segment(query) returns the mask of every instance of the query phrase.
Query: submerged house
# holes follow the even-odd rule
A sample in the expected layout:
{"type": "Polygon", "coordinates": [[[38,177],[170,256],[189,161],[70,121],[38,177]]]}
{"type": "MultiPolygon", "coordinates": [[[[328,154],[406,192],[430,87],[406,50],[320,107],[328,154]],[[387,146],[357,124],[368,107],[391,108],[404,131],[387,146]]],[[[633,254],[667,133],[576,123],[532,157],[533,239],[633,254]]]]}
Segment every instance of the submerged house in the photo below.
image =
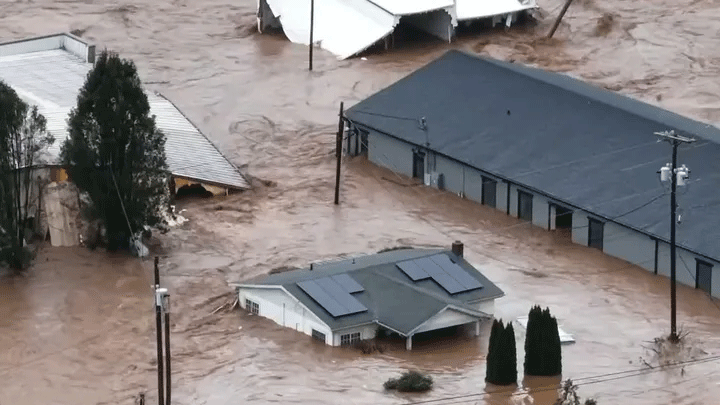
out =
{"type": "MultiPolygon", "coordinates": [[[[52,246],[71,246],[79,243],[76,216],[77,197],[67,185],[69,178],[59,161],[60,149],[67,136],[67,120],[70,110],[75,107],[78,94],[95,60],[96,47],[71,34],[59,34],[0,43],[0,79],[12,87],[27,104],[37,106],[39,111],[47,120],[47,130],[55,137],[55,142],[34,169],[33,177],[45,185],[42,198],[38,195],[36,219],[43,235],[49,233],[52,246]]],[[[169,100],[160,94],[146,91],[151,111],[155,117],[157,126],[166,136],[165,148],[173,192],[177,192],[181,187],[201,186],[214,195],[225,195],[232,191],[249,189],[249,183],[237,167],[225,157],[211,141],[169,100]]]]}
{"type": "Polygon", "coordinates": [[[720,129],[600,88],[596,88],[568,76],[452,50],[440,58],[350,108],[344,115],[349,131],[344,150],[350,155],[364,155],[375,164],[501,211],[548,230],[567,228],[574,242],[595,248],[660,275],[670,275],[670,223],[669,190],[658,180],[658,170],[671,159],[671,146],[659,141],[655,133],[668,130],[697,139],[692,145],[679,148],[678,162],[692,169],[692,177],[677,198],[683,218],[677,226],[677,281],[720,297],[720,129]]]}
{"type": "Polygon", "coordinates": [[[273,274],[245,282],[231,284],[236,289],[240,306],[249,312],[272,320],[278,324],[304,333],[332,346],[352,345],[362,340],[374,338],[379,327],[406,337],[406,349],[411,350],[413,336],[425,332],[466,324],[474,324],[477,335],[482,319],[492,318],[494,311],[494,300],[505,295],[502,291],[463,258],[463,245],[456,241],[451,250],[433,249],[403,249],[329,263],[312,265],[308,268],[273,274]]]}
{"type": "Polygon", "coordinates": [[[269,28],[282,29],[288,39],[294,43],[309,45],[311,20],[313,27],[313,40],[314,44],[336,55],[340,60],[356,55],[382,40],[392,40],[391,36],[398,24],[405,23],[443,40],[451,43],[459,23],[467,24],[475,20],[489,19],[493,25],[500,23],[509,26],[518,19],[520,14],[537,8],[536,0],[495,0],[489,1],[467,0],[258,0],[257,12],[258,30],[262,32],[269,28]],[[311,6],[314,11],[311,18],[311,6]]]}

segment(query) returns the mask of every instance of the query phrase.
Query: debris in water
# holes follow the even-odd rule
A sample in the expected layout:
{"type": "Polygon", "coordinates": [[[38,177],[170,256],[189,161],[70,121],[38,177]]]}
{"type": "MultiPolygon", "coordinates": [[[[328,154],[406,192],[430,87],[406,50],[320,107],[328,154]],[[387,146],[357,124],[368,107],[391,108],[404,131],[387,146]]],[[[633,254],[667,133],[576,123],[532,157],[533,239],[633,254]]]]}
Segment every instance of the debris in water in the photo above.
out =
{"type": "Polygon", "coordinates": [[[610,13],[605,13],[597,20],[597,24],[596,26],[594,36],[607,36],[612,30],[615,24],[615,16],[610,13]]]}

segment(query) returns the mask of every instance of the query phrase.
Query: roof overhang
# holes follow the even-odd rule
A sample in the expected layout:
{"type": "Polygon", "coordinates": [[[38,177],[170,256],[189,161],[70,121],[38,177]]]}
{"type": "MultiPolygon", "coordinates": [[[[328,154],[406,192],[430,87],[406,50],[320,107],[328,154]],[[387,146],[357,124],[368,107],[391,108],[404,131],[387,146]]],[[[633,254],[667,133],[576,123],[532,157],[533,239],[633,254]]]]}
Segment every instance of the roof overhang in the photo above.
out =
{"type": "Polygon", "coordinates": [[[405,336],[412,336],[420,329],[429,321],[439,315],[449,310],[454,310],[465,314],[478,319],[491,319],[494,317],[492,315],[479,311],[463,307],[456,305],[450,304],[445,307],[408,332],[405,336]]]}

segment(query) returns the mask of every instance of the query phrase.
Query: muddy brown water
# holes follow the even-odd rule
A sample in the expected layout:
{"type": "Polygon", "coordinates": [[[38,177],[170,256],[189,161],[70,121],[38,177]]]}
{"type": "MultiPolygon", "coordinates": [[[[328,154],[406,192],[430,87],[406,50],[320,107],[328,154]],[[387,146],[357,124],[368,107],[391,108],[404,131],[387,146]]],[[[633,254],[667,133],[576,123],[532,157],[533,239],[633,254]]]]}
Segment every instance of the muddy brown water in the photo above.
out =
{"type": "MultiPolygon", "coordinates": [[[[445,246],[457,238],[465,242],[467,257],[508,293],[497,304],[497,315],[508,320],[525,314],[534,302],[550,307],[578,343],[563,348],[564,377],[581,378],[658,364],[646,343],[668,331],[668,281],[568,241],[566,236],[531,228],[490,209],[411,184],[358,158],[344,163],[341,206],[332,206],[334,129],[340,100],[350,105],[454,47],[534,64],[584,77],[589,81],[703,120],[720,122],[720,50],[715,43],[720,31],[720,9],[714,1],[676,1],[578,0],[572,5],[554,40],[541,39],[562,3],[558,0],[540,2],[548,15],[537,25],[464,36],[452,45],[427,40],[403,45],[392,52],[366,55],[367,59],[338,60],[322,51],[315,52],[315,72],[307,73],[307,50],[276,35],[254,35],[254,1],[243,0],[75,1],[33,0],[0,3],[0,37],[7,40],[70,30],[135,60],[149,86],[166,94],[237,163],[272,185],[225,198],[180,202],[190,222],[163,237],[162,279],[172,294],[175,404],[301,403],[312,404],[395,404],[451,398],[433,403],[528,404],[531,398],[503,393],[485,394],[484,369],[487,325],[480,339],[440,337],[435,343],[418,343],[411,353],[391,343],[384,353],[370,355],[314,344],[305,336],[239,312],[213,311],[231,300],[227,283],[262,274],[280,266],[303,266],[314,260],[402,245],[445,246]],[[433,392],[415,397],[384,393],[381,383],[408,367],[428,371],[437,382],[433,392]]],[[[155,386],[153,307],[150,286],[151,262],[77,248],[45,249],[27,276],[0,281],[0,404],[131,404],[143,390],[153,402],[155,386]]],[[[601,404],[682,404],[715,403],[720,395],[718,361],[608,380],[581,380],[580,395],[597,397],[601,404]]],[[[679,289],[679,321],[688,332],[688,351],[676,357],[686,359],[720,353],[720,310],[701,292],[683,287],[679,289]]],[[[523,382],[538,405],[551,404],[556,380],[528,379],[523,382]]],[[[517,328],[520,349],[524,334],[517,328]]]]}

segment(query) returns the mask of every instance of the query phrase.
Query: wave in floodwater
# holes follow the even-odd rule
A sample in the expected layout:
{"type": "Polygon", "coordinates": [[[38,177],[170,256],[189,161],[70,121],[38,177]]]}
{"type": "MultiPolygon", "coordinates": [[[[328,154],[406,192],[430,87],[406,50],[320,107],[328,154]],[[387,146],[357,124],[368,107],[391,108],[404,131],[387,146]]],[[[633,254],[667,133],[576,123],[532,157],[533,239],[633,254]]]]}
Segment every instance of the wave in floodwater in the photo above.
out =
{"type": "MultiPolygon", "coordinates": [[[[529,227],[488,208],[416,184],[358,158],[343,160],[340,206],[333,206],[335,132],[340,101],[347,106],[383,88],[452,47],[537,65],[585,78],[593,83],[710,122],[720,122],[720,53],[715,40],[720,32],[720,12],[713,1],[574,1],[553,39],[543,38],[562,4],[561,0],[543,1],[544,17],[535,25],[464,33],[452,45],[425,39],[403,43],[391,52],[377,51],[343,62],[322,51],[315,52],[314,72],[307,72],[307,48],[289,43],[281,34],[256,35],[254,0],[66,1],[3,2],[0,36],[7,40],[68,30],[135,60],[147,85],[171,98],[233,161],[256,178],[254,191],[212,199],[190,198],[177,202],[190,222],[158,238],[162,247],[161,278],[172,293],[173,401],[178,404],[223,404],[234,403],[393,404],[453,397],[460,401],[490,405],[522,403],[553,404],[555,379],[524,379],[517,394],[485,392],[484,360],[489,324],[478,339],[463,335],[436,336],[406,352],[401,342],[387,342],[383,353],[368,354],[314,344],[310,338],[229,308],[234,298],[227,283],[342,255],[369,253],[394,246],[447,246],[454,240],[463,240],[468,258],[507,293],[497,304],[497,315],[507,321],[526,314],[532,304],[548,305],[578,342],[563,348],[564,376],[580,380],[580,395],[597,397],[600,404],[712,403],[720,394],[718,365],[711,361],[663,371],[657,367],[663,360],[703,358],[720,352],[718,307],[698,290],[679,287],[678,320],[688,334],[686,347],[670,354],[652,341],[668,331],[668,281],[570,242],[568,236],[529,227]],[[408,368],[422,369],[435,377],[435,390],[423,396],[407,396],[383,392],[382,382],[408,368]],[[644,368],[656,368],[610,381],[584,379],[590,376],[644,368]]],[[[140,391],[155,395],[155,337],[151,290],[152,262],[75,248],[45,248],[27,276],[0,281],[0,403],[131,404],[140,391]]],[[[522,330],[518,326],[518,348],[522,357],[522,330]]]]}

